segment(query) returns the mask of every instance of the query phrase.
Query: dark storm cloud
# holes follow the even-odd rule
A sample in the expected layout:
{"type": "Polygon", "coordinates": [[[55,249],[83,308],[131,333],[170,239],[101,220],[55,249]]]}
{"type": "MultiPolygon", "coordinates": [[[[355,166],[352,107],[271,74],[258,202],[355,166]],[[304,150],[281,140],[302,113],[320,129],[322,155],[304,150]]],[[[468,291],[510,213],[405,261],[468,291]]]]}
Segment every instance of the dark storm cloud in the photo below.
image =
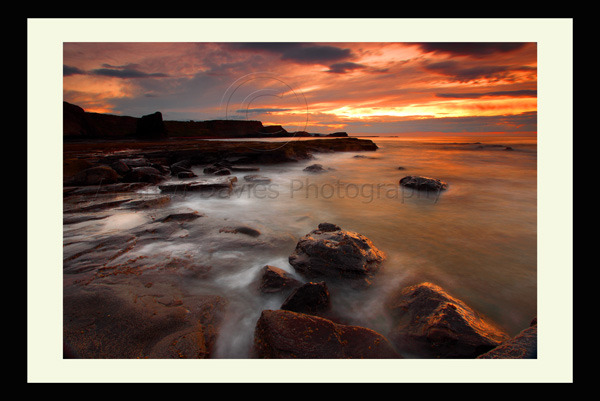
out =
{"type": "Polygon", "coordinates": [[[479,57],[497,53],[506,53],[520,49],[526,45],[526,43],[500,42],[450,42],[446,43],[442,42],[432,42],[430,43],[422,43],[418,45],[424,52],[443,53],[458,56],[472,56],[479,57]]]}
{"type": "Polygon", "coordinates": [[[103,68],[99,69],[95,69],[91,71],[92,74],[102,76],[128,79],[129,78],[153,78],[168,77],[168,74],[158,73],[146,73],[135,69],[127,68],[103,68]]]}
{"type": "Polygon", "coordinates": [[[361,64],[350,62],[343,62],[339,63],[336,63],[329,66],[330,69],[326,72],[335,73],[345,73],[350,72],[356,69],[361,69],[365,68],[365,66],[361,64]]]}
{"type": "Polygon", "coordinates": [[[64,65],[63,66],[63,76],[80,75],[86,74],[85,73],[85,71],[78,69],[80,68],[64,65]]]}
{"type": "Polygon", "coordinates": [[[353,56],[351,50],[346,48],[341,48],[329,45],[314,44],[312,43],[276,42],[265,42],[263,43],[240,43],[226,44],[230,49],[237,50],[244,50],[260,52],[266,52],[279,55],[280,59],[302,64],[328,64],[348,59],[353,56]]]}
{"type": "Polygon", "coordinates": [[[450,77],[459,82],[466,82],[483,78],[502,78],[507,76],[511,70],[510,67],[495,65],[480,65],[478,66],[465,68],[459,63],[451,61],[445,61],[443,62],[433,63],[425,65],[424,68],[429,71],[450,77]]]}
{"type": "Polygon", "coordinates": [[[436,97],[445,98],[475,99],[483,97],[500,97],[504,96],[515,97],[537,97],[537,90],[516,90],[514,91],[500,91],[494,92],[472,93],[436,93],[436,97]]]}

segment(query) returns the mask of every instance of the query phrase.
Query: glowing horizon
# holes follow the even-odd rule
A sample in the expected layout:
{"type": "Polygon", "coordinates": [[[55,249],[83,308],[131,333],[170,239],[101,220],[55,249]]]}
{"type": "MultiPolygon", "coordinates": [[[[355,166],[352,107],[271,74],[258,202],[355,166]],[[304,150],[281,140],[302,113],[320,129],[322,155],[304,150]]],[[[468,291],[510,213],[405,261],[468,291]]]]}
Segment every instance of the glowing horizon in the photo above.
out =
{"type": "Polygon", "coordinates": [[[159,110],[165,120],[249,119],[262,121],[266,125],[280,125],[289,130],[300,129],[312,132],[346,131],[350,133],[461,132],[537,132],[537,43],[361,43],[249,43],[235,43],[63,43],[63,100],[81,106],[85,111],[139,117],[159,110]]]}

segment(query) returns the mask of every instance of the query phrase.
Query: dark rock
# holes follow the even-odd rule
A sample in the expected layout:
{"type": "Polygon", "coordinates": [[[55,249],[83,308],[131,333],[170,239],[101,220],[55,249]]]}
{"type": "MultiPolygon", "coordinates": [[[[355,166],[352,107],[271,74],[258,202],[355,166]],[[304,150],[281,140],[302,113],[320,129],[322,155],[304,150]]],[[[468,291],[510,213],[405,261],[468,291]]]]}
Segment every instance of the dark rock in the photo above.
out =
{"type": "Polygon", "coordinates": [[[347,132],[334,132],[327,135],[329,137],[348,137],[348,136],[347,132]]]}
{"type": "Polygon", "coordinates": [[[169,166],[157,163],[151,163],[150,166],[156,169],[162,174],[170,174],[171,172],[169,166]]]}
{"type": "Polygon", "coordinates": [[[237,178],[235,177],[218,177],[203,179],[197,179],[190,181],[180,181],[165,183],[158,186],[161,191],[166,192],[175,192],[198,191],[209,190],[211,191],[223,189],[227,190],[231,190],[233,186],[233,182],[237,182],[237,178]]]}
{"type": "Polygon", "coordinates": [[[325,282],[313,283],[315,282],[309,282],[295,289],[281,305],[280,309],[315,315],[328,309],[330,305],[330,295],[327,286],[325,282]]]}
{"type": "Polygon", "coordinates": [[[320,164],[313,164],[303,169],[303,171],[305,171],[313,173],[322,173],[328,171],[320,164]]]}
{"type": "Polygon", "coordinates": [[[176,175],[181,172],[191,172],[191,162],[188,160],[182,160],[175,163],[174,163],[170,166],[170,170],[172,175],[176,175]]]}
{"type": "Polygon", "coordinates": [[[131,168],[138,167],[145,167],[149,165],[150,164],[148,160],[142,157],[143,158],[136,158],[120,159],[119,161],[125,164],[129,167],[131,168]]]}
{"type": "Polygon", "coordinates": [[[220,170],[220,167],[219,167],[212,165],[214,166],[209,166],[203,169],[203,173],[208,174],[213,174],[217,171],[220,170]]]}
{"type": "Polygon", "coordinates": [[[243,172],[260,171],[260,168],[258,167],[240,166],[233,166],[229,169],[233,172],[243,172]]]}
{"type": "Polygon", "coordinates": [[[83,170],[65,184],[70,185],[81,185],[83,186],[90,185],[113,184],[119,182],[119,174],[115,170],[108,166],[98,166],[83,170]]]}
{"type": "Polygon", "coordinates": [[[165,180],[166,178],[160,171],[152,167],[135,167],[123,177],[123,181],[128,182],[145,182],[155,184],[157,184],[165,180]]]}
{"type": "Polygon", "coordinates": [[[393,320],[394,327],[390,335],[390,339],[397,347],[400,352],[426,358],[474,358],[496,347],[510,337],[504,332],[461,301],[449,295],[439,286],[429,283],[422,283],[417,285],[404,288],[394,293],[386,303],[387,308],[390,312],[393,320]]]}
{"type": "Polygon", "coordinates": [[[198,218],[203,217],[204,215],[196,211],[192,211],[188,212],[174,213],[168,215],[160,220],[162,222],[170,222],[174,221],[179,222],[187,222],[195,220],[198,218]]]}
{"type": "Polygon", "coordinates": [[[215,171],[214,170],[214,175],[220,176],[227,175],[231,175],[231,171],[229,169],[225,168],[220,168],[215,171]]]}
{"type": "Polygon", "coordinates": [[[155,112],[155,113],[143,116],[138,120],[137,125],[136,136],[140,137],[149,138],[159,138],[167,136],[167,131],[162,119],[162,115],[159,111],[155,112]]]}
{"type": "Polygon", "coordinates": [[[329,232],[341,230],[342,229],[338,226],[334,224],[330,223],[320,223],[318,227],[318,230],[325,232],[329,232]]]}
{"type": "Polygon", "coordinates": [[[238,226],[236,227],[231,227],[233,228],[228,227],[220,229],[219,232],[239,234],[244,234],[252,237],[256,237],[260,236],[261,232],[257,230],[250,227],[242,226],[238,226]]]}
{"type": "Polygon", "coordinates": [[[177,177],[181,179],[187,178],[190,178],[197,177],[197,175],[191,171],[182,171],[177,174],[177,177]]]}
{"type": "Polygon", "coordinates": [[[113,168],[118,174],[122,176],[129,172],[131,169],[126,163],[121,160],[118,160],[111,164],[111,168],[113,168]]]}
{"type": "Polygon", "coordinates": [[[244,175],[244,180],[251,183],[260,184],[267,184],[271,182],[271,179],[267,177],[258,175],[246,175],[245,177],[244,175]]]}
{"type": "Polygon", "coordinates": [[[407,168],[400,166],[396,169],[400,170],[404,170],[407,168]]]}
{"type": "Polygon", "coordinates": [[[337,324],[327,319],[315,316],[284,310],[264,310],[257,322],[254,335],[253,357],[262,358],[334,359],[359,358],[375,359],[392,358],[402,358],[383,335],[364,327],[337,324]]]}
{"type": "Polygon", "coordinates": [[[436,191],[445,190],[447,187],[447,183],[441,181],[436,179],[427,177],[419,176],[406,176],[400,180],[400,185],[403,186],[420,190],[432,190],[436,191]]]}
{"type": "Polygon", "coordinates": [[[287,272],[282,269],[273,266],[267,265],[263,269],[259,286],[259,290],[264,293],[273,293],[295,288],[303,284],[295,279],[287,272]]]}
{"type": "Polygon", "coordinates": [[[512,147],[508,146],[503,149],[507,151],[511,151],[514,149],[512,147]]]}
{"type": "Polygon", "coordinates": [[[362,235],[357,233],[341,230],[331,232],[318,230],[314,230],[299,240],[294,251],[289,258],[290,264],[300,273],[310,278],[323,277],[332,277],[354,279],[359,279],[365,284],[370,284],[369,280],[379,268],[384,258],[384,253],[375,247],[369,239],[362,235]]]}
{"type": "Polygon", "coordinates": [[[537,359],[537,323],[520,332],[518,335],[486,353],[477,357],[479,359],[537,359]]]}

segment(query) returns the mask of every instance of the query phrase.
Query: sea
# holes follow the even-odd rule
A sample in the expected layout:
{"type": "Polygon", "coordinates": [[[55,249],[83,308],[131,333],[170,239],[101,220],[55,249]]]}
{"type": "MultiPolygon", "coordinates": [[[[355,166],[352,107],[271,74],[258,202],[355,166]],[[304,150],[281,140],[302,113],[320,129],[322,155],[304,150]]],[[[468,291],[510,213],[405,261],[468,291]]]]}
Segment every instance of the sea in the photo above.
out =
{"type": "MultiPolygon", "coordinates": [[[[403,287],[422,282],[430,282],[440,286],[513,336],[528,326],[537,313],[537,141],[535,137],[494,136],[451,136],[426,138],[388,137],[368,137],[379,146],[377,151],[326,153],[316,153],[311,160],[275,165],[261,165],[257,174],[271,178],[270,184],[251,187],[224,197],[188,196],[173,200],[179,206],[188,207],[211,217],[232,221],[243,221],[246,225],[299,239],[323,222],[334,223],[343,229],[364,235],[387,256],[368,289],[331,287],[331,307],[346,324],[368,327],[386,336],[392,328],[392,322],[385,309],[385,301],[394,292],[403,287]],[[408,175],[427,176],[447,183],[447,189],[437,192],[422,192],[399,186],[399,180],[408,175]],[[308,174],[303,168],[319,163],[326,171],[320,174],[308,174]]],[[[299,278],[287,259],[294,249],[294,241],[268,251],[217,251],[210,256],[229,260],[239,268],[221,270],[209,280],[187,283],[195,294],[223,295],[229,301],[227,315],[221,327],[213,358],[248,358],[256,322],[263,309],[278,309],[283,300],[280,296],[265,297],[250,286],[265,265],[276,266],[299,278]]],[[[304,140],[280,138],[283,147],[289,140],[304,140]]],[[[195,167],[195,172],[202,176],[202,167],[195,167]]]]}

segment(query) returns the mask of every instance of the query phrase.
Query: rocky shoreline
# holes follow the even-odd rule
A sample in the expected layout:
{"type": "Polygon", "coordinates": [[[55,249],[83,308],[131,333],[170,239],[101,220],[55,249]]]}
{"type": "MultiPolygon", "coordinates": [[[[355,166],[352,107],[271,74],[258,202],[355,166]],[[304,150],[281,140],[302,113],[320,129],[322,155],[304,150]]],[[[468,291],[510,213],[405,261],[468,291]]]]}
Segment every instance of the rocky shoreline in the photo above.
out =
{"type": "MultiPolygon", "coordinates": [[[[292,163],[311,159],[315,153],[375,151],[377,147],[372,141],[353,138],[294,141],[286,143],[210,141],[157,141],[65,143],[63,203],[64,358],[212,358],[233,302],[223,293],[197,293],[190,283],[201,284],[219,275],[219,271],[244,272],[238,261],[227,257],[227,252],[258,254],[276,249],[289,249],[289,263],[295,273],[291,275],[279,266],[264,266],[255,276],[252,287],[244,290],[273,300],[279,307],[263,310],[256,320],[249,358],[471,358],[535,358],[537,354],[537,321],[513,339],[486,318],[433,283],[424,283],[396,289],[386,302],[385,309],[393,323],[393,330],[385,335],[370,328],[347,324],[330,310],[330,286],[347,286],[360,291],[367,288],[385,261],[385,253],[360,233],[349,232],[331,222],[324,222],[300,239],[271,230],[269,226],[243,221],[216,219],[200,211],[173,205],[173,196],[188,191],[229,190],[236,185],[249,185],[269,179],[256,174],[261,164],[292,163]],[[98,229],[107,222],[115,223],[119,230],[98,229]],[[183,252],[167,252],[169,244],[182,246],[183,252]],[[211,255],[210,263],[201,263],[197,254],[211,255]],[[196,177],[193,168],[203,168],[204,176],[196,177]],[[138,192],[148,188],[159,189],[151,193],[138,192]],[[246,177],[242,181],[235,176],[240,173],[246,177]]],[[[434,189],[446,188],[446,183],[432,180],[434,189]]]]}

